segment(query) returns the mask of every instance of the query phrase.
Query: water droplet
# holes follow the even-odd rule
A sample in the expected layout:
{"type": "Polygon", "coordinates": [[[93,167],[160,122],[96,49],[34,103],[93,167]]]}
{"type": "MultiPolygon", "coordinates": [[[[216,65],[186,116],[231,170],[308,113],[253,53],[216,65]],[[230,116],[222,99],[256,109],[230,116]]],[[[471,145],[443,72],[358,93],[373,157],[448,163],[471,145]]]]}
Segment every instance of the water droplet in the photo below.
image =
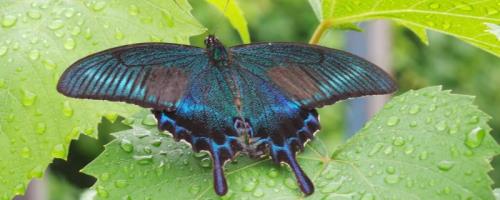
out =
{"type": "Polygon", "coordinates": [[[29,53],[29,58],[32,60],[37,60],[40,56],[40,52],[38,50],[34,49],[33,51],[32,49],[29,53]]]}
{"type": "Polygon", "coordinates": [[[192,155],[196,158],[202,158],[207,156],[209,154],[206,152],[200,151],[202,152],[197,152],[192,155]]]}
{"type": "Polygon", "coordinates": [[[23,90],[22,93],[22,98],[21,103],[25,106],[31,106],[35,103],[37,96],[36,94],[31,92],[27,90],[23,90]]]}
{"type": "MultiPolygon", "coordinates": [[[[15,189],[14,190],[15,195],[24,195],[26,187],[25,185],[21,183],[21,184],[16,185],[15,189]]],[[[8,197],[7,199],[9,199],[8,197]]]]}
{"type": "Polygon", "coordinates": [[[29,10],[27,13],[27,15],[29,18],[37,20],[41,18],[42,16],[40,11],[36,10],[29,10]]]}
{"type": "Polygon", "coordinates": [[[115,187],[118,188],[123,188],[127,186],[128,185],[128,181],[126,180],[116,180],[114,183],[115,187]]]}
{"type": "Polygon", "coordinates": [[[65,153],[65,148],[63,144],[58,144],[54,146],[51,153],[52,155],[52,157],[59,158],[65,158],[66,152],[65,153]]]}
{"type": "Polygon", "coordinates": [[[0,89],[5,88],[6,84],[4,79],[0,79],[0,89]]]}
{"type": "Polygon", "coordinates": [[[67,8],[64,13],[65,17],[70,18],[74,16],[75,12],[74,8],[67,8]]]}
{"type": "Polygon", "coordinates": [[[36,124],[35,127],[35,132],[40,135],[44,134],[46,131],[47,125],[45,124],[46,123],[40,122],[36,124]]]}
{"type": "Polygon", "coordinates": [[[394,126],[398,124],[399,122],[399,118],[395,116],[392,116],[388,119],[387,124],[389,126],[394,126]]]}
{"type": "Polygon", "coordinates": [[[23,147],[21,150],[20,155],[21,153],[21,157],[26,158],[30,158],[31,156],[31,149],[27,147],[23,147]]]}
{"type": "Polygon", "coordinates": [[[267,175],[271,178],[275,178],[279,176],[279,173],[277,169],[276,168],[272,168],[268,171],[267,175]]]}
{"type": "Polygon", "coordinates": [[[74,39],[72,38],[67,38],[64,43],[64,48],[68,50],[72,50],[76,47],[76,43],[74,39]]]}
{"type": "Polygon", "coordinates": [[[361,200],[375,200],[375,196],[373,194],[369,193],[366,193],[362,195],[361,200]]]}
{"type": "Polygon", "coordinates": [[[155,123],[157,123],[155,118],[154,115],[150,114],[148,115],[142,119],[142,124],[144,125],[153,126],[157,124],[155,123]]]}
{"type": "Polygon", "coordinates": [[[17,17],[12,15],[5,15],[3,18],[1,23],[2,27],[7,28],[13,27],[16,23],[17,21],[17,17]]]}
{"type": "Polygon", "coordinates": [[[389,174],[394,174],[395,172],[395,168],[391,166],[390,166],[386,168],[386,172],[389,174]]]}
{"type": "Polygon", "coordinates": [[[97,186],[96,189],[97,195],[102,198],[108,198],[109,196],[109,194],[106,189],[102,186],[97,186]]]}
{"type": "Polygon", "coordinates": [[[487,9],[487,14],[490,15],[494,15],[498,13],[499,11],[493,8],[489,7],[487,9]]]}
{"type": "Polygon", "coordinates": [[[200,186],[198,184],[194,184],[189,188],[189,192],[192,194],[197,194],[200,190],[200,186]]]}
{"type": "Polygon", "coordinates": [[[200,165],[203,167],[207,168],[211,167],[211,159],[207,157],[205,158],[204,158],[200,161],[200,165]]]}
{"type": "Polygon", "coordinates": [[[440,8],[440,4],[436,3],[433,3],[428,6],[432,9],[436,9],[440,8]]]}
{"type": "Polygon", "coordinates": [[[255,197],[259,198],[264,196],[264,191],[263,193],[262,189],[259,188],[255,190],[252,195],[255,197]]]}
{"type": "Polygon", "coordinates": [[[151,145],[155,146],[156,147],[162,146],[161,145],[162,141],[161,138],[156,138],[158,139],[155,139],[151,141],[151,145]]]}
{"type": "Polygon", "coordinates": [[[128,153],[132,152],[134,148],[134,147],[131,141],[126,139],[122,139],[120,142],[120,146],[122,150],[128,153]]]}
{"type": "Polygon", "coordinates": [[[388,146],[384,151],[384,154],[389,155],[387,154],[391,154],[393,150],[392,146],[388,146]]]}
{"type": "Polygon", "coordinates": [[[405,148],[404,152],[406,152],[404,153],[408,155],[414,152],[414,147],[410,145],[409,145],[405,148]]]}
{"type": "Polygon", "coordinates": [[[153,155],[134,155],[133,157],[139,164],[143,165],[147,165],[152,163],[153,161],[153,155]]]}
{"type": "Polygon", "coordinates": [[[442,26],[443,29],[446,30],[450,28],[451,28],[451,24],[448,22],[444,22],[442,26]]]}
{"type": "Polygon", "coordinates": [[[383,148],[384,144],[380,143],[376,143],[371,150],[368,155],[368,156],[372,156],[374,155],[383,148]]]}
{"type": "Polygon", "coordinates": [[[62,110],[65,117],[72,117],[73,115],[73,111],[74,113],[73,109],[68,101],[64,101],[63,105],[63,109],[62,110]]]}
{"type": "Polygon", "coordinates": [[[248,192],[252,191],[257,187],[258,183],[257,179],[253,178],[248,182],[247,182],[243,188],[243,191],[248,192]]]}
{"type": "Polygon", "coordinates": [[[6,46],[1,46],[0,49],[0,56],[4,56],[7,52],[8,51],[8,47],[6,46]]]}
{"type": "Polygon", "coordinates": [[[129,14],[135,16],[139,14],[139,8],[135,5],[130,5],[128,10],[129,14]]]}
{"type": "Polygon", "coordinates": [[[104,174],[103,172],[100,176],[100,180],[102,181],[106,181],[109,180],[110,176],[110,174],[106,172],[104,174]]]}
{"type": "Polygon", "coordinates": [[[405,143],[405,141],[402,137],[398,136],[399,137],[395,137],[393,141],[393,145],[398,146],[403,146],[405,143]]]}
{"type": "Polygon", "coordinates": [[[38,165],[32,169],[28,174],[28,178],[32,179],[35,178],[41,178],[43,175],[44,169],[45,168],[40,165],[38,165]]]}
{"type": "Polygon", "coordinates": [[[57,67],[56,63],[51,60],[47,59],[44,59],[42,62],[42,63],[47,70],[53,70],[57,67]]]}
{"type": "Polygon", "coordinates": [[[463,2],[460,2],[455,6],[459,9],[465,11],[469,11],[473,10],[473,7],[472,6],[468,4],[463,2]]]}
{"type": "Polygon", "coordinates": [[[286,178],[284,182],[285,186],[286,186],[291,189],[297,189],[298,187],[296,181],[291,178],[286,178]]]}
{"type": "Polygon", "coordinates": [[[48,28],[52,30],[57,30],[61,29],[64,25],[64,21],[62,20],[56,20],[52,21],[50,24],[49,22],[48,28]]]}
{"type": "Polygon", "coordinates": [[[432,104],[429,109],[430,112],[431,110],[431,112],[436,110],[437,106],[434,104],[432,104]]]}
{"type": "Polygon", "coordinates": [[[412,105],[409,110],[408,112],[411,114],[415,114],[419,112],[420,111],[420,107],[417,105],[412,105]]]}
{"type": "Polygon", "coordinates": [[[161,13],[163,18],[167,25],[167,27],[171,27],[170,28],[174,26],[175,24],[175,23],[172,16],[168,13],[167,12],[163,12],[161,13]]]}
{"type": "Polygon", "coordinates": [[[149,154],[153,153],[152,152],[152,150],[150,146],[145,146],[143,149],[144,153],[149,154]]]}
{"type": "Polygon", "coordinates": [[[94,11],[99,11],[103,10],[106,6],[106,2],[104,1],[99,1],[95,3],[94,4],[92,8],[94,11]]]}
{"type": "Polygon", "coordinates": [[[428,152],[426,151],[424,151],[419,154],[419,158],[420,160],[424,160],[427,159],[428,155],[428,152]]]}
{"type": "Polygon", "coordinates": [[[384,182],[388,184],[395,184],[399,182],[399,175],[395,174],[390,174],[392,175],[388,175],[384,178],[384,182]]]}
{"type": "Polygon", "coordinates": [[[435,125],[435,128],[439,131],[443,131],[447,129],[447,123],[446,125],[445,121],[441,121],[435,125]]]}
{"type": "Polygon", "coordinates": [[[116,29],[114,37],[118,40],[120,40],[124,39],[124,34],[118,29],[116,29]]]}
{"type": "Polygon", "coordinates": [[[444,161],[440,161],[437,166],[439,167],[437,168],[443,171],[449,171],[452,167],[453,169],[453,167],[455,163],[453,161],[443,160],[444,161]]]}
{"type": "Polygon", "coordinates": [[[475,148],[481,145],[482,142],[486,134],[486,131],[480,127],[477,127],[473,129],[466,135],[465,141],[465,145],[471,148],[475,148]]]}

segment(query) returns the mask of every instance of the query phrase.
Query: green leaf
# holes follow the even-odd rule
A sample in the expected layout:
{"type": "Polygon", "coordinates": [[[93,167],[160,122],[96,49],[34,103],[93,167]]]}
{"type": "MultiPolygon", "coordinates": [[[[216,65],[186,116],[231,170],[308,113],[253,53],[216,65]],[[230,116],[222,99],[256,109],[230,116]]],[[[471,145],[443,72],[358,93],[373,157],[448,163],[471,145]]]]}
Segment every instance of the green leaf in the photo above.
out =
{"type": "MultiPolygon", "coordinates": [[[[316,192],[307,199],[385,199],[389,198],[404,199],[468,199],[494,199],[487,171],[491,169],[489,162],[493,155],[500,153],[500,147],[488,133],[490,129],[486,123],[489,117],[472,104],[473,97],[451,94],[436,87],[407,92],[407,93],[395,98],[360,131],[357,135],[335,151],[320,140],[329,133],[319,133],[318,139],[306,146],[306,151],[298,155],[300,163],[316,184],[316,192]]],[[[117,139],[108,145],[103,153],[82,171],[99,178],[95,186],[99,197],[113,199],[162,199],[175,196],[180,199],[207,199],[216,198],[212,185],[212,177],[209,157],[205,154],[193,154],[187,144],[174,142],[171,138],[157,132],[154,126],[141,126],[136,123],[133,129],[121,132],[116,134],[117,139]]],[[[280,167],[275,165],[268,159],[253,161],[245,157],[238,157],[236,162],[226,164],[226,173],[230,190],[226,198],[253,198],[275,199],[278,193],[281,199],[298,199],[302,196],[288,167],[280,167]]]]}
{"type": "Polygon", "coordinates": [[[229,20],[231,24],[238,32],[244,44],[250,43],[250,38],[247,25],[247,22],[244,16],[243,12],[236,1],[237,0],[205,0],[216,7],[219,11],[223,13],[225,17],[229,20]]]}
{"type": "Polygon", "coordinates": [[[309,0],[314,8],[321,4],[321,13],[314,11],[319,16],[321,16],[320,20],[334,26],[346,23],[354,23],[367,20],[380,19],[389,19],[408,27],[413,31],[425,42],[427,42],[427,38],[425,34],[425,29],[429,29],[451,35],[498,56],[500,56],[500,40],[497,34],[491,30],[492,25],[497,27],[500,23],[500,6],[497,0],[469,1],[459,1],[437,0],[430,1],[424,0],[415,0],[411,1],[405,0],[386,1],[382,0],[325,0],[321,2],[318,0],[309,0]]]}
{"type": "Polygon", "coordinates": [[[145,1],[54,1],[50,0],[22,1],[9,0],[0,2],[0,142],[1,146],[0,171],[0,199],[10,199],[15,195],[23,194],[27,183],[32,178],[42,177],[45,167],[55,158],[65,158],[70,140],[77,138],[81,131],[92,136],[102,115],[115,119],[117,114],[127,116],[137,111],[139,107],[116,103],[109,103],[101,101],[77,100],[67,98],[57,93],[56,82],[65,68],[78,59],[91,53],[115,46],[129,43],[151,41],[165,41],[181,43],[187,43],[189,36],[201,33],[203,29],[190,14],[190,8],[186,0],[172,1],[155,0],[145,1]]]}

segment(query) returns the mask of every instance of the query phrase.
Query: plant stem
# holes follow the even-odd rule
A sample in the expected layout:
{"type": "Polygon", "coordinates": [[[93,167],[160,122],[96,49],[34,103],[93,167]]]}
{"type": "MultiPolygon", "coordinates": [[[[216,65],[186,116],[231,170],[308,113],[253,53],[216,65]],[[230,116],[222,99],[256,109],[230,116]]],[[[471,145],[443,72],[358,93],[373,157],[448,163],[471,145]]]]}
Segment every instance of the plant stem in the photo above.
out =
{"type": "Polygon", "coordinates": [[[309,42],[311,44],[318,44],[321,37],[328,28],[332,25],[332,21],[330,20],[324,20],[318,25],[314,32],[314,33],[309,42]]]}

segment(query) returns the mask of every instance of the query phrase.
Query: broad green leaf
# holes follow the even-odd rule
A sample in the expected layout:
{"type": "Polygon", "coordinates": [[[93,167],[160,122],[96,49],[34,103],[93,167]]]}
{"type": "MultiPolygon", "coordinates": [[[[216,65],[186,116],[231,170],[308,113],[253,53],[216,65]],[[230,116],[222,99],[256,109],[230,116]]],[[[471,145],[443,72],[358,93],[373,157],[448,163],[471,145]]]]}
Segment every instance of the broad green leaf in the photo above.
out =
{"type": "MultiPolygon", "coordinates": [[[[407,93],[395,98],[378,114],[353,138],[335,151],[320,140],[325,133],[319,133],[319,139],[307,145],[305,152],[298,155],[300,163],[316,184],[316,191],[309,199],[438,199],[494,199],[487,171],[491,169],[489,162],[493,155],[500,153],[500,147],[488,133],[490,129],[486,123],[489,117],[472,104],[473,97],[451,94],[436,87],[407,92],[407,93]]],[[[116,134],[117,139],[108,145],[103,153],[82,171],[99,178],[95,186],[99,197],[113,199],[164,199],[168,197],[175,197],[179,199],[213,199],[217,197],[213,191],[210,158],[205,154],[193,154],[187,144],[175,142],[163,133],[158,133],[149,114],[142,122],[153,126],[135,125],[133,129],[121,132],[116,134]]],[[[223,199],[301,199],[302,196],[288,167],[275,166],[269,159],[254,161],[242,156],[237,161],[226,165],[226,173],[230,190],[223,199]]]]}
{"type": "Polygon", "coordinates": [[[314,9],[317,16],[321,16],[320,20],[329,26],[336,26],[347,23],[355,23],[367,20],[380,19],[389,19],[408,27],[418,35],[423,41],[427,43],[427,38],[425,32],[427,29],[436,31],[451,35],[498,56],[500,56],[500,40],[491,27],[500,25],[500,5],[497,0],[467,1],[432,0],[396,0],[392,1],[376,0],[322,0],[310,0],[312,7],[315,8],[321,5],[322,10],[314,9]]]}
{"type": "Polygon", "coordinates": [[[206,1],[213,5],[221,12],[223,12],[224,16],[229,20],[231,24],[238,32],[244,44],[249,43],[250,43],[250,38],[248,30],[247,22],[244,16],[243,12],[236,1],[237,0],[208,0],[206,1]]]}
{"type": "Polygon", "coordinates": [[[0,151],[0,199],[10,199],[15,195],[23,194],[27,183],[32,178],[41,177],[45,168],[55,158],[65,158],[70,140],[75,138],[82,132],[92,135],[103,114],[112,119],[119,115],[127,116],[137,111],[138,107],[117,103],[109,103],[98,101],[69,99],[56,92],[56,82],[65,68],[78,59],[91,53],[115,46],[134,42],[157,41],[165,41],[181,43],[187,43],[189,36],[201,33],[203,29],[190,14],[190,8],[186,0],[172,1],[155,0],[145,1],[64,1],[42,0],[25,1],[5,0],[0,2],[0,143],[2,147],[0,151]]]}

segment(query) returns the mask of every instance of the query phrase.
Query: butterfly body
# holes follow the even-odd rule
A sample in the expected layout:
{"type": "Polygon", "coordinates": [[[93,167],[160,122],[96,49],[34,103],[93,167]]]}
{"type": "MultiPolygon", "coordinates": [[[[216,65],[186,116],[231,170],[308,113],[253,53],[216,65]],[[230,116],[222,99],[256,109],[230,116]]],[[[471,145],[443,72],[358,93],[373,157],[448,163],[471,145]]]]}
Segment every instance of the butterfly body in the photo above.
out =
{"type": "Polygon", "coordinates": [[[154,43],[138,44],[120,47],[104,51],[85,58],[72,65],[61,77],[58,86],[60,92],[70,97],[123,101],[150,108],[158,121],[158,129],[170,132],[176,140],[184,140],[192,145],[194,151],[209,151],[213,161],[214,187],[217,194],[222,195],[227,192],[227,185],[223,171],[224,164],[242,152],[256,158],[269,155],[275,163],[286,163],[292,170],[302,191],[306,194],[313,193],[314,187],[297,162],[295,156],[313,136],[320,126],[316,108],[347,98],[365,95],[388,93],[395,90],[394,84],[387,74],[369,62],[348,53],[323,47],[291,43],[264,43],[238,46],[227,49],[213,36],[208,36],[205,49],[185,45],[154,43]]]}

